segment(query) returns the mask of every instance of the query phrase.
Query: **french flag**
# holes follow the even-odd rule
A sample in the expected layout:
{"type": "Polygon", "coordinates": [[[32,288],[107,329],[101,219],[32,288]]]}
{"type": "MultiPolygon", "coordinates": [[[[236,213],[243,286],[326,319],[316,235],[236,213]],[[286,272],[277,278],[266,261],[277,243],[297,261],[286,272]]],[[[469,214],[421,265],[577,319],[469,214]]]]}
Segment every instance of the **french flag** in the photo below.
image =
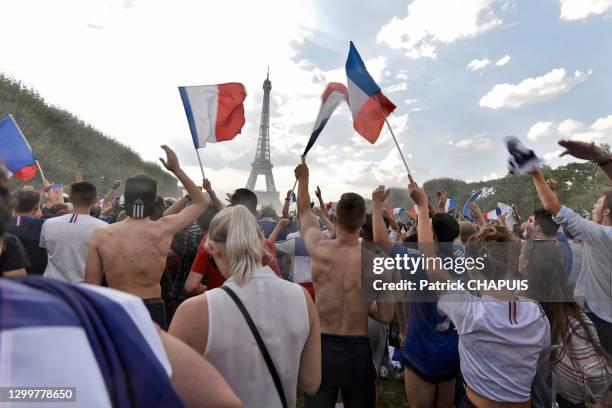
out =
{"type": "Polygon", "coordinates": [[[245,122],[244,109],[243,103],[246,97],[246,91],[244,85],[240,83],[223,83],[225,84],[178,87],[186,114],[194,144],[196,149],[204,147],[207,142],[214,143],[233,139],[241,130],[245,122]]]}
{"type": "Polygon", "coordinates": [[[498,218],[502,213],[501,209],[498,207],[495,208],[495,209],[486,213],[483,213],[483,218],[486,220],[497,220],[498,218]]]}
{"type": "Polygon", "coordinates": [[[368,72],[365,65],[352,41],[350,41],[350,48],[345,68],[347,76],[348,96],[348,100],[352,113],[354,129],[373,145],[379,136],[385,120],[388,115],[395,110],[396,106],[382,94],[381,90],[368,72]]]}
{"type": "Polygon", "coordinates": [[[406,210],[404,208],[400,208],[398,207],[393,209],[393,213],[394,217],[401,217],[406,210]]]}
{"type": "Polygon", "coordinates": [[[446,213],[450,212],[451,211],[456,208],[456,199],[454,198],[449,198],[446,200],[445,209],[446,213]]]}
{"type": "Polygon", "coordinates": [[[4,161],[9,172],[8,176],[20,180],[28,180],[32,178],[36,175],[38,166],[36,159],[27,141],[13,117],[10,113],[9,115],[0,120],[0,158],[4,161]]]}
{"type": "Polygon", "coordinates": [[[348,101],[348,92],[345,85],[333,82],[328,84],[322,95],[322,100],[319,112],[315,121],[314,127],[307,145],[303,154],[305,156],[314,144],[338,105],[343,101],[348,101]]]}

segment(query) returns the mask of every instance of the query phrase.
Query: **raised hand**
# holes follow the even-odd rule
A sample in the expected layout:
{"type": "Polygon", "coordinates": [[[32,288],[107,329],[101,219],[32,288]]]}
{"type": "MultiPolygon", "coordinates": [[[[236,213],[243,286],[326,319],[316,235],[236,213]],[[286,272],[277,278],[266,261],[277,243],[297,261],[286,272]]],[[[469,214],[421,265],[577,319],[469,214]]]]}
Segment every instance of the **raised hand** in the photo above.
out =
{"type": "Polygon", "coordinates": [[[286,196],[286,200],[290,200],[291,198],[291,196],[293,192],[292,190],[288,190],[286,196]]]}
{"type": "Polygon", "coordinates": [[[119,180],[115,180],[112,182],[111,189],[116,190],[120,187],[121,183],[121,181],[119,180]]]}
{"type": "Polygon", "coordinates": [[[180,169],[180,165],[176,154],[171,148],[166,145],[162,145],[161,148],[165,151],[166,155],[166,160],[159,158],[161,162],[167,170],[174,173],[180,169]]]}
{"type": "Polygon", "coordinates": [[[318,199],[321,200],[322,200],[322,196],[320,187],[318,185],[315,191],[315,194],[318,199]]]}
{"type": "Polygon", "coordinates": [[[609,157],[609,153],[604,149],[598,146],[593,142],[589,143],[580,141],[562,140],[557,143],[566,149],[560,154],[560,157],[568,154],[577,158],[586,160],[597,161],[601,161],[609,157]]]}
{"type": "Polygon", "coordinates": [[[304,178],[308,178],[309,176],[309,170],[306,164],[304,156],[301,156],[301,163],[295,168],[294,172],[295,176],[298,180],[303,177],[304,178]]]}
{"type": "Polygon", "coordinates": [[[420,207],[428,206],[428,200],[424,190],[419,187],[415,181],[410,182],[408,187],[411,199],[420,207]]]}
{"type": "Polygon", "coordinates": [[[210,193],[212,190],[211,184],[209,179],[205,178],[204,178],[202,183],[202,187],[204,190],[205,191],[210,194],[210,193]]]}
{"type": "Polygon", "coordinates": [[[545,181],[546,185],[553,191],[555,191],[558,185],[558,182],[552,178],[545,181]]]}
{"type": "Polygon", "coordinates": [[[442,199],[446,200],[448,195],[446,191],[445,190],[441,190],[437,192],[437,196],[442,200],[442,199]]]}
{"type": "Polygon", "coordinates": [[[391,189],[385,189],[385,185],[380,185],[373,191],[372,196],[372,201],[375,203],[380,204],[384,203],[384,202],[389,194],[390,190],[391,189]]]}
{"type": "Polygon", "coordinates": [[[473,214],[478,217],[478,216],[482,216],[482,212],[478,205],[477,204],[472,202],[473,203],[469,203],[468,206],[473,214]]]}

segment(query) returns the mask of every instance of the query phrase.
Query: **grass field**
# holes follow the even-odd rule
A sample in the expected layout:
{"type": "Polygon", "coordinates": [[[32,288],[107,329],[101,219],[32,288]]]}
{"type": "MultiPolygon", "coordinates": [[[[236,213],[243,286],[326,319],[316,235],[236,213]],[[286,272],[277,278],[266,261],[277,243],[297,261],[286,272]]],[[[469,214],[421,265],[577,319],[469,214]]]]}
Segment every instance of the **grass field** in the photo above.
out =
{"type": "MultiPolygon", "coordinates": [[[[378,379],[378,400],[377,407],[382,408],[408,408],[408,404],[406,400],[403,381],[394,379],[378,379]]],[[[302,408],[304,406],[303,401],[303,396],[299,394],[297,405],[298,408],[302,408]]]]}

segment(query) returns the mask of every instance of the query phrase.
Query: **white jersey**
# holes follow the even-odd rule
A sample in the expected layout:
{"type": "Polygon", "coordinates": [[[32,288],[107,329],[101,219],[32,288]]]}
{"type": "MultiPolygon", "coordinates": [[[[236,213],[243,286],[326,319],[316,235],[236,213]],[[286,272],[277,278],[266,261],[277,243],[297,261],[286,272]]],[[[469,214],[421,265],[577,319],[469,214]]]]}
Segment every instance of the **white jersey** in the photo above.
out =
{"type": "Polygon", "coordinates": [[[64,281],[76,283],[84,281],[85,277],[85,266],[87,257],[89,242],[94,231],[98,228],[109,225],[103,221],[88,215],[74,213],[46,220],[42,227],[40,239],[40,247],[47,249],[48,261],[43,277],[59,279],[64,281]]]}

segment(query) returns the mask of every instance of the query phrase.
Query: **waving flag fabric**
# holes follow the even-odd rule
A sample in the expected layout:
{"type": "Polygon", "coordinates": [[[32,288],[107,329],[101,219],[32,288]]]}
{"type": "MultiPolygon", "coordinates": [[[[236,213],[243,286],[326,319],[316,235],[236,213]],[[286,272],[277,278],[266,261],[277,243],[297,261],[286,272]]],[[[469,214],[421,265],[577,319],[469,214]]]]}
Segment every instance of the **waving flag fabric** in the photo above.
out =
{"type": "Polygon", "coordinates": [[[466,200],[466,201],[463,207],[463,215],[466,219],[471,220],[473,220],[471,212],[468,205],[473,202],[476,201],[481,194],[483,190],[479,190],[475,192],[466,200]]]}
{"type": "Polygon", "coordinates": [[[394,217],[401,217],[406,210],[403,208],[395,208],[394,207],[393,212],[394,217]]]}
{"type": "Polygon", "coordinates": [[[419,206],[415,205],[414,206],[410,212],[411,213],[409,213],[412,218],[416,219],[418,214],[418,207],[419,206]]]}
{"type": "Polygon", "coordinates": [[[333,82],[328,84],[322,95],[322,100],[319,112],[317,116],[311,136],[305,149],[303,155],[305,156],[314,144],[336,108],[343,100],[348,102],[348,92],[346,86],[342,84],[333,82]]]}
{"type": "Polygon", "coordinates": [[[0,120],[0,158],[4,161],[9,172],[9,177],[21,180],[28,180],[35,176],[37,172],[37,166],[36,159],[27,141],[19,128],[11,114],[0,120]]]}
{"type": "Polygon", "coordinates": [[[497,220],[498,218],[502,213],[501,209],[497,207],[495,209],[483,214],[484,219],[487,220],[497,220]]]}
{"type": "Polygon", "coordinates": [[[456,208],[456,199],[454,198],[447,198],[445,206],[445,210],[447,213],[451,211],[456,208]]]}
{"type": "Polygon", "coordinates": [[[353,119],[353,124],[356,131],[371,143],[375,142],[379,136],[386,117],[395,110],[396,106],[382,94],[381,90],[368,72],[365,65],[352,41],[350,41],[350,48],[345,68],[347,76],[348,99],[353,119]]]}
{"type": "Polygon", "coordinates": [[[179,90],[188,121],[195,148],[205,147],[206,142],[214,143],[233,139],[241,130],[245,122],[243,103],[246,97],[246,92],[243,84],[239,83],[224,83],[226,84],[195,86],[179,87],[179,90]]]}

